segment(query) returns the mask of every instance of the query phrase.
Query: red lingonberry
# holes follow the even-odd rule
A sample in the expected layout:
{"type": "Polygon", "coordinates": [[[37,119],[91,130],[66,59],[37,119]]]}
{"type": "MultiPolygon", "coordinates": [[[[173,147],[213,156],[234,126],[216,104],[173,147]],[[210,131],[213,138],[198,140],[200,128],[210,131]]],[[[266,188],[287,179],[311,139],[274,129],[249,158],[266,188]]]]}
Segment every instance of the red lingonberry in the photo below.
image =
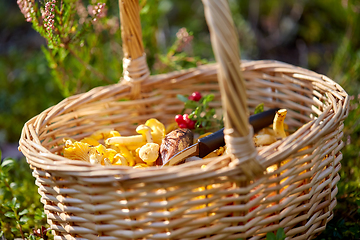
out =
{"type": "Polygon", "coordinates": [[[183,120],[187,125],[190,120],[189,115],[188,114],[184,114],[183,116],[183,120]]]}
{"type": "Polygon", "coordinates": [[[195,127],[196,121],[190,119],[189,115],[188,114],[184,114],[183,116],[183,120],[184,122],[187,126],[187,128],[192,129],[196,128],[195,127]]]}
{"type": "Polygon", "coordinates": [[[187,128],[187,124],[183,123],[181,123],[177,125],[181,128],[187,128]]]}
{"type": "Polygon", "coordinates": [[[187,127],[190,129],[194,129],[195,127],[196,121],[192,120],[191,120],[187,123],[187,127]]]}
{"type": "Polygon", "coordinates": [[[195,101],[199,101],[202,97],[201,93],[196,91],[197,92],[193,92],[188,98],[190,100],[195,101]]]}
{"type": "Polygon", "coordinates": [[[179,114],[175,116],[175,119],[176,123],[181,124],[181,123],[185,123],[183,119],[183,116],[180,114],[179,114]]]}

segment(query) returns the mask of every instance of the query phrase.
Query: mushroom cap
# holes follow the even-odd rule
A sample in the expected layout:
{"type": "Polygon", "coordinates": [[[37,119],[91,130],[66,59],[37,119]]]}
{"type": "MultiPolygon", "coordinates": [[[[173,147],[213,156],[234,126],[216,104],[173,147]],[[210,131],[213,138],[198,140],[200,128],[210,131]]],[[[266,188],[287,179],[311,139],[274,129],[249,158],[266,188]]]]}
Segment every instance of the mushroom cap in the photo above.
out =
{"type": "Polygon", "coordinates": [[[151,128],[151,134],[154,142],[160,145],[162,141],[165,137],[166,131],[165,127],[161,122],[154,118],[151,118],[146,121],[145,125],[151,128]]]}
{"type": "Polygon", "coordinates": [[[146,134],[147,132],[151,132],[151,128],[150,127],[145,125],[146,124],[142,124],[140,125],[136,128],[136,132],[140,134],[146,134]]]}
{"type": "Polygon", "coordinates": [[[140,148],[139,153],[139,157],[145,162],[149,164],[155,162],[159,155],[159,150],[160,146],[156,143],[148,143],[146,144],[140,148]]]}
{"type": "Polygon", "coordinates": [[[79,160],[83,161],[88,162],[90,161],[89,154],[91,148],[89,144],[80,142],[75,142],[71,144],[68,144],[68,146],[64,148],[64,157],[70,159],[75,160],[79,160]]]}

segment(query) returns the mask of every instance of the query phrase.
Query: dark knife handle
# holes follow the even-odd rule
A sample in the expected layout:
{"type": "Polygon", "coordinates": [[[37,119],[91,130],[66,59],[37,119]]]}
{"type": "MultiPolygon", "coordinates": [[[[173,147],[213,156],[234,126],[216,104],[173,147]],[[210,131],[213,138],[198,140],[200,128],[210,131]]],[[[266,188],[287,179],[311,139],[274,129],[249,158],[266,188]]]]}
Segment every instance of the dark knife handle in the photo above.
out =
{"type": "Polygon", "coordinates": [[[249,121],[250,125],[252,125],[254,132],[255,133],[268,126],[273,123],[273,121],[277,111],[280,109],[278,108],[273,108],[257,114],[252,115],[249,117],[249,121]]]}
{"type": "MultiPolygon", "coordinates": [[[[221,146],[225,146],[224,136],[224,132],[223,134],[224,127],[216,132],[200,139],[198,140],[199,150],[199,157],[202,158],[209,154],[211,152],[217,149],[221,146]]],[[[252,114],[249,118],[249,122],[252,126],[254,131],[254,133],[268,126],[273,123],[273,120],[277,111],[280,109],[278,108],[273,108],[275,109],[270,109],[266,111],[253,115],[252,114]]]]}

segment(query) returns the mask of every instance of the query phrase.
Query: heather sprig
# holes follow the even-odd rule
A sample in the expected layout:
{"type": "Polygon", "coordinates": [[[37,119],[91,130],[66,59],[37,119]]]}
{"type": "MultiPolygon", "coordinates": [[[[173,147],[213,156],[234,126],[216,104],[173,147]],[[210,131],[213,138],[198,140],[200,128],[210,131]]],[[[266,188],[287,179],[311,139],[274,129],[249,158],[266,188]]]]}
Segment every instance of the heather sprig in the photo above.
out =
{"type": "Polygon", "coordinates": [[[176,54],[174,53],[179,53],[186,49],[186,48],[191,46],[191,43],[193,39],[193,37],[192,33],[188,32],[189,31],[185,28],[180,28],[176,34],[176,39],[174,43],[170,48],[167,55],[169,56],[167,57],[172,57],[176,54]]]}
{"type": "Polygon", "coordinates": [[[177,41],[176,45],[177,45],[176,51],[179,52],[180,52],[189,45],[190,45],[193,39],[193,35],[188,32],[186,28],[182,28],[176,33],[177,41]]]}
{"type": "Polygon", "coordinates": [[[105,3],[100,3],[100,2],[95,5],[89,5],[88,7],[90,15],[93,17],[92,20],[94,22],[95,22],[99,19],[105,17],[106,13],[105,3]]]}
{"type": "Polygon", "coordinates": [[[32,18],[31,13],[34,12],[34,0],[17,0],[17,3],[19,7],[21,12],[24,16],[27,22],[31,22],[32,20],[32,18]]]}
{"type": "Polygon", "coordinates": [[[56,0],[51,0],[53,1],[50,1],[45,4],[44,21],[44,26],[47,30],[50,33],[54,28],[54,20],[55,16],[54,14],[55,10],[55,6],[56,0]]]}
{"type": "Polygon", "coordinates": [[[73,44],[78,44],[85,35],[86,32],[92,32],[92,23],[93,23],[106,16],[107,10],[105,2],[95,2],[85,7],[81,1],[73,0],[45,0],[40,2],[33,0],[17,0],[17,3],[26,20],[33,23],[34,29],[40,33],[47,41],[49,49],[58,48],[64,48],[66,49],[73,44]]]}
{"type": "Polygon", "coordinates": [[[54,24],[55,12],[55,6],[56,0],[53,0],[46,2],[45,6],[45,10],[44,10],[42,15],[43,19],[43,25],[48,35],[48,40],[52,45],[53,43],[53,31],[55,28],[54,24]]]}
{"type": "MultiPolygon", "coordinates": [[[[47,45],[43,49],[51,70],[54,79],[60,88],[64,97],[68,96],[105,83],[110,84],[116,82],[122,73],[115,74],[113,79],[109,77],[107,72],[108,68],[108,64],[98,64],[99,61],[105,63],[110,61],[111,58],[117,58],[111,61],[116,63],[118,56],[104,55],[104,47],[103,42],[121,42],[115,39],[107,39],[110,37],[120,37],[119,31],[113,28],[120,29],[118,24],[114,24],[113,16],[107,18],[108,13],[106,4],[107,0],[95,0],[88,3],[77,0],[17,0],[18,5],[26,20],[32,23],[35,30],[47,41],[47,45]],[[109,31],[109,35],[103,34],[105,31],[109,31]]],[[[118,15],[115,22],[119,21],[118,15]]]]}

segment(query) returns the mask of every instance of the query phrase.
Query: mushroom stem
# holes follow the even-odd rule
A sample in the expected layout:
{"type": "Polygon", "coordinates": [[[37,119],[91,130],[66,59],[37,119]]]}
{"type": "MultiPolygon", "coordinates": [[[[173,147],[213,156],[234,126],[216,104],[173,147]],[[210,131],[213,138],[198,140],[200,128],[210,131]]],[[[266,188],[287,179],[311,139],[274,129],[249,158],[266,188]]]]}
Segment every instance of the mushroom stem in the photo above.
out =
{"type": "Polygon", "coordinates": [[[278,110],[275,116],[273,123],[273,129],[275,133],[276,137],[285,138],[286,136],[286,134],[284,128],[284,122],[287,112],[287,110],[285,109],[281,109],[279,110],[278,110]]]}
{"type": "Polygon", "coordinates": [[[145,144],[146,142],[144,136],[140,135],[135,135],[133,136],[124,136],[108,138],[106,141],[106,144],[110,145],[117,144],[126,145],[130,145],[145,144]]]}
{"type": "Polygon", "coordinates": [[[136,132],[140,134],[146,138],[147,143],[153,143],[153,138],[151,134],[151,129],[150,127],[143,124],[139,125],[136,129],[136,132]]]}

